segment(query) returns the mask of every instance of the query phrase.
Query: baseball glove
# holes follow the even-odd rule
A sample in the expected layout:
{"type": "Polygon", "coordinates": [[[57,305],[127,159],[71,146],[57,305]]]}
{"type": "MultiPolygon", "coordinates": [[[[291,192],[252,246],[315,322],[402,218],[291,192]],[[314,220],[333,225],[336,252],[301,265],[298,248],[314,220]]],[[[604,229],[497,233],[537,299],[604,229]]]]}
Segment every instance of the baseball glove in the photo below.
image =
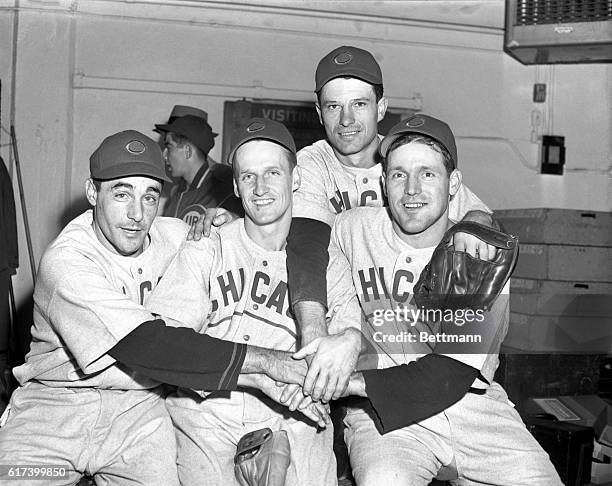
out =
{"type": "Polygon", "coordinates": [[[286,475],[290,462],[290,446],[287,434],[284,430],[273,432],[267,427],[244,435],[237,445],[237,450],[234,460],[234,470],[236,478],[241,486],[284,486],[286,475]]]}
{"type": "Polygon", "coordinates": [[[414,299],[418,306],[427,309],[489,309],[511,276],[517,261],[519,246],[517,237],[474,222],[459,222],[448,230],[435,250],[429,263],[422,272],[414,288],[414,299]],[[472,257],[467,252],[455,250],[451,243],[454,233],[469,233],[498,249],[494,260],[487,261],[472,257]]]}

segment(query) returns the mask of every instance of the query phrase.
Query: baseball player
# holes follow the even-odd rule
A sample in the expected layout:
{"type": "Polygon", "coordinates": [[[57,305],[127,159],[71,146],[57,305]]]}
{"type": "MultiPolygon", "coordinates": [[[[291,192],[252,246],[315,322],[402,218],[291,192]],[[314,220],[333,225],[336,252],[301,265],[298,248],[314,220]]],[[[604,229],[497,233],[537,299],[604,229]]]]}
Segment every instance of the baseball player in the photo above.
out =
{"type": "Polygon", "coordinates": [[[69,223],[47,249],[41,261],[34,293],[34,322],[31,348],[24,364],[13,371],[21,386],[15,391],[0,423],[0,481],[22,477],[16,484],[36,484],[46,470],[45,465],[62,467],[60,475],[49,477],[56,485],[75,484],[83,473],[94,475],[105,484],[178,485],[174,429],[164,404],[159,378],[182,383],[192,381],[194,385],[211,389],[235,389],[239,381],[265,389],[260,373],[266,372],[279,381],[302,383],[307,365],[291,359],[290,354],[221,341],[187,330],[167,327],[143,307],[188,233],[186,223],[173,218],[155,218],[163,181],[167,180],[161,150],[153,140],[138,132],[130,130],[108,136],[90,157],[90,177],[86,184],[86,195],[93,208],[69,223]],[[156,356],[157,381],[138,371],[140,352],[156,356]],[[132,339],[137,339],[138,352],[133,351],[132,339]],[[16,471],[11,466],[34,466],[16,471]],[[191,345],[198,346],[190,356],[189,351],[191,345]]]}
{"type": "MultiPolygon", "coordinates": [[[[148,302],[149,309],[170,322],[189,327],[218,338],[288,351],[296,350],[297,329],[289,304],[284,246],[291,222],[293,192],[300,186],[300,174],[296,167],[294,140],[281,123],[254,117],[234,135],[229,161],[233,161],[235,191],[244,204],[245,218],[232,221],[198,242],[188,242],[171,265],[148,302]]],[[[332,429],[321,430],[294,414],[289,414],[277,404],[252,391],[236,391],[229,394],[208,394],[204,400],[189,390],[181,389],[168,397],[166,403],[177,431],[178,463],[181,484],[235,484],[233,459],[238,441],[244,434],[264,427],[287,431],[292,457],[287,474],[287,484],[336,484],[336,467],[332,449],[332,429]]],[[[327,322],[337,352],[354,361],[359,352],[361,342],[359,328],[360,312],[345,259],[337,252],[331,254],[328,275],[329,288],[327,322]]]]}
{"type": "Polygon", "coordinates": [[[187,234],[182,222],[170,219],[154,222],[163,181],[167,180],[159,147],[154,141],[138,132],[129,130],[106,138],[90,158],[90,177],[86,184],[87,200],[94,207],[70,222],[46,250],[41,261],[34,293],[34,321],[31,347],[24,364],[13,370],[21,386],[13,395],[0,432],[0,465],[54,465],[66,467],[64,476],[51,478],[55,484],[75,484],[82,474],[98,475],[105,484],[124,484],[179,485],[174,457],[176,452],[172,424],[160,395],[159,383],[133,373],[117,363],[106,353],[119,339],[151,316],[142,306],[187,234]]]}
{"type": "Polygon", "coordinates": [[[169,172],[174,178],[179,178],[179,182],[172,190],[169,201],[164,210],[164,216],[178,217],[190,225],[209,208],[222,207],[237,214],[242,214],[242,206],[233,194],[232,185],[232,175],[230,167],[214,162],[208,158],[208,153],[214,145],[214,134],[205,117],[189,114],[175,117],[168,123],[155,125],[156,129],[164,138],[164,155],[169,172]]]}
{"type": "MultiPolygon", "coordinates": [[[[502,294],[483,317],[478,328],[486,337],[486,344],[468,352],[458,344],[447,344],[440,337],[440,319],[431,321],[407,312],[418,309],[412,300],[412,288],[447,229],[452,225],[449,203],[460,190],[461,182],[454,137],[447,124],[426,115],[416,115],[395,125],[379,146],[380,155],[385,158],[383,185],[390,208],[361,208],[338,215],[332,231],[332,246],[337,245],[348,259],[361,307],[366,318],[363,331],[375,349],[376,369],[357,373],[349,383],[348,394],[367,396],[369,400],[349,407],[345,419],[345,436],[357,485],[427,485],[441,472],[451,473],[452,484],[525,485],[562,485],[547,456],[527,430],[502,389],[493,379],[498,363],[498,351],[508,326],[508,298],[502,294]]],[[[313,344],[296,354],[300,358],[317,347],[313,344]]],[[[450,325],[461,324],[456,312],[450,325]]]]}

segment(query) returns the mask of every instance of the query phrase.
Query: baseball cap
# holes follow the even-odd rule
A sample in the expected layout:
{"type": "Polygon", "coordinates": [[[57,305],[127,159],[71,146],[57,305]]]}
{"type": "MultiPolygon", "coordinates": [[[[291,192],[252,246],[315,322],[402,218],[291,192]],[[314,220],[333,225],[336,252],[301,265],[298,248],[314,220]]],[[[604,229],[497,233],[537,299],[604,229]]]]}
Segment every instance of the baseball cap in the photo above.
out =
{"type": "Polygon", "coordinates": [[[160,147],[154,140],[135,130],[126,130],[105,138],[101,144],[93,153],[90,158],[90,176],[95,179],[106,180],[132,176],[145,176],[164,181],[172,182],[166,174],[164,161],[160,147]]]}
{"type": "Polygon", "coordinates": [[[329,81],[338,77],[354,77],[375,85],[382,85],[383,83],[381,68],[370,52],[356,47],[348,46],[343,46],[335,49],[321,59],[317,67],[315,77],[315,92],[317,92],[329,81]]]}
{"type": "Polygon", "coordinates": [[[454,166],[457,167],[457,152],[455,138],[448,124],[440,120],[430,116],[422,114],[417,114],[401,121],[392,127],[388,133],[381,142],[378,149],[381,156],[386,158],[390,145],[397,139],[403,135],[410,134],[422,134],[434,139],[443,145],[448,151],[452,158],[454,166]]]}
{"type": "Polygon", "coordinates": [[[212,129],[208,123],[203,118],[192,115],[186,115],[175,118],[171,123],[160,125],[156,125],[157,129],[162,132],[172,132],[183,136],[190,140],[195,145],[206,155],[214,147],[214,135],[212,129]]]}
{"type": "Polygon", "coordinates": [[[296,154],[296,148],[294,140],[291,134],[283,124],[269,119],[255,117],[248,120],[233,133],[231,144],[231,149],[228,158],[229,164],[233,164],[233,158],[236,151],[239,147],[250,140],[259,139],[269,140],[278,143],[293,153],[296,154]]]}

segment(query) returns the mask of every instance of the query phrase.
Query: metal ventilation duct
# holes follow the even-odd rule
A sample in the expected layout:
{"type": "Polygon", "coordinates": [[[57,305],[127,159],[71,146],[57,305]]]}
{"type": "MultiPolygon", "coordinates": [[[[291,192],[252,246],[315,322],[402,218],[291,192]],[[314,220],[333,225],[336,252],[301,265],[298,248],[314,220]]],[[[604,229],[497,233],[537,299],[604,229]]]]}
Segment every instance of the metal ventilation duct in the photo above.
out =
{"type": "Polygon", "coordinates": [[[599,62],[612,62],[612,0],[506,0],[505,51],[524,64],[588,63],[599,62]]]}

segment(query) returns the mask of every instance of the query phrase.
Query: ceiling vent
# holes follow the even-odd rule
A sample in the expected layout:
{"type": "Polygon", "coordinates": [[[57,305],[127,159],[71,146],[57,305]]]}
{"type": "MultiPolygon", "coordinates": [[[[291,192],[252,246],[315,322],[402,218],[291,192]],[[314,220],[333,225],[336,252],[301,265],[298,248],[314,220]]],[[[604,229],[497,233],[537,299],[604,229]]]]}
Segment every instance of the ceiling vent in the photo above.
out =
{"type": "Polygon", "coordinates": [[[504,50],[523,64],[547,64],[612,62],[612,0],[506,0],[504,50]]]}

